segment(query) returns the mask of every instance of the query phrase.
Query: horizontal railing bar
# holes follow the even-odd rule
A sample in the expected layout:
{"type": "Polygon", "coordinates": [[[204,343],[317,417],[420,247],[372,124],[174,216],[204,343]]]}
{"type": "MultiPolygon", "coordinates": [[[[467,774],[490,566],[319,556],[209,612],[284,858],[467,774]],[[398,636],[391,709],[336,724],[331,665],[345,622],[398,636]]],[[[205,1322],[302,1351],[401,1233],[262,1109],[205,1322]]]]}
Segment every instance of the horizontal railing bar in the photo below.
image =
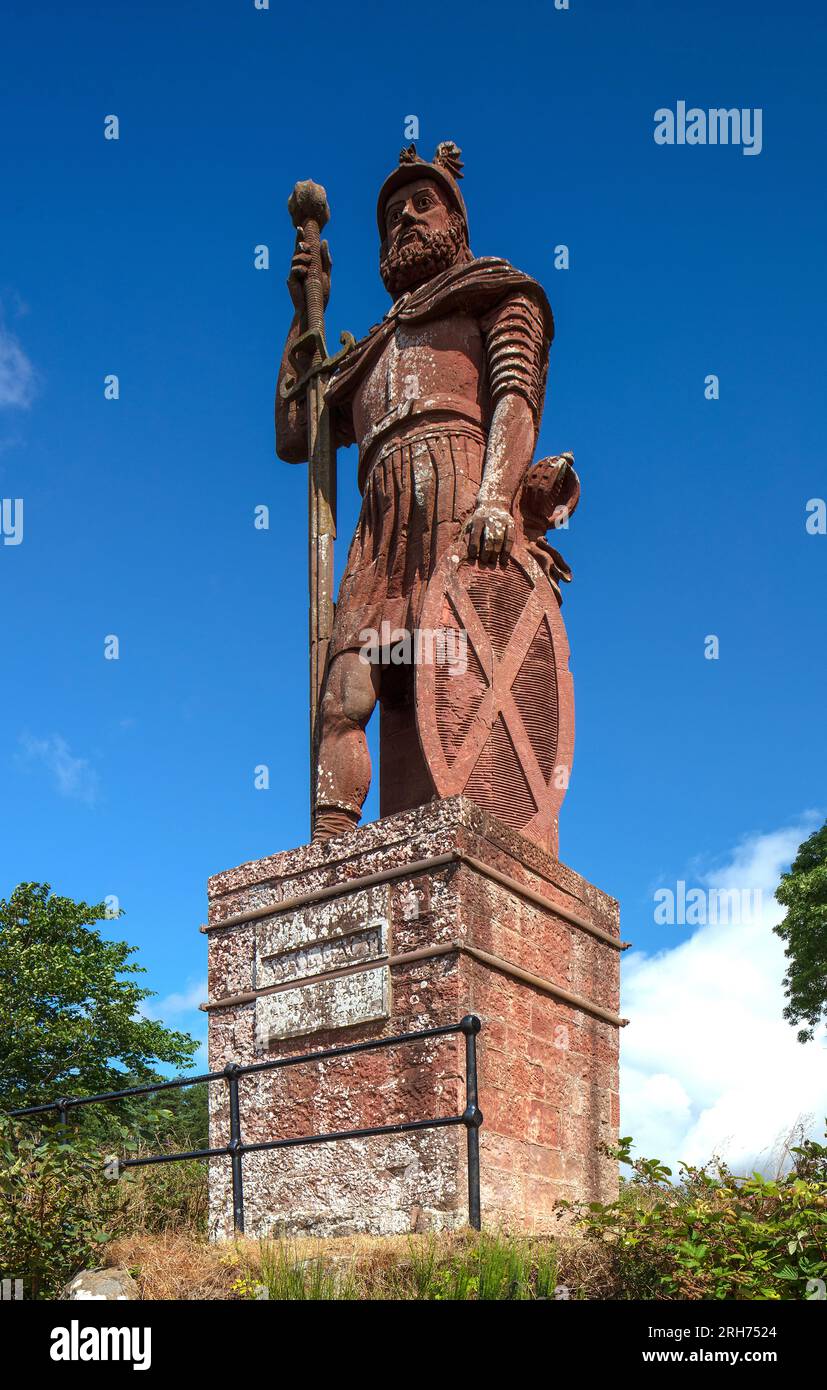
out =
{"type": "Polygon", "coordinates": [[[22,1116],[101,1102],[192,1085],[201,1084],[224,1079],[224,1072],[212,1072],[193,1076],[175,1078],[168,1081],[85,1097],[67,1097],[42,1105],[6,1112],[13,1117],[22,1116]]]}
{"type": "Polygon", "coordinates": [[[191,1151],[178,1154],[165,1155],[153,1155],[131,1159],[122,1159],[118,1158],[113,1160],[119,1168],[143,1166],[152,1164],[194,1160],[215,1157],[227,1156],[232,1152],[227,1145],[218,1147],[191,1151]]]}
{"type": "Polygon", "coordinates": [[[243,1143],[237,1151],[241,1153],[261,1151],[351,1139],[409,1132],[422,1129],[460,1125],[466,1123],[465,1117],[461,1115],[434,1118],[420,1121],[415,1121],[329,1133],[321,1135],[305,1136],[255,1143],[243,1143]]]}
{"type": "Polygon", "coordinates": [[[55,1102],[50,1102],[39,1105],[10,1111],[5,1113],[10,1117],[15,1117],[26,1116],[56,1110],[62,1108],[55,1102]]]}
{"type": "MultiPolygon", "coordinates": [[[[392,1046],[462,1032],[462,1024],[452,1024],[420,1030],[400,1035],[364,1041],[298,1055],[271,1059],[258,1063],[233,1066],[234,1075],[239,1076],[392,1046]]],[[[13,1118],[141,1095],[181,1087],[227,1080],[227,1073],[223,1070],[193,1076],[181,1077],[163,1082],[85,1097],[67,1097],[48,1103],[7,1112],[13,1118]]]]}
{"type": "Polygon", "coordinates": [[[308,1136],[301,1136],[255,1143],[243,1143],[234,1150],[230,1145],[169,1155],[155,1155],[131,1159],[117,1159],[116,1164],[120,1169],[164,1163],[230,1156],[234,1153],[240,1154],[353,1139],[402,1133],[431,1128],[454,1126],[467,1124],[465,1115],[459,1115],[355,1129],[308,1136]]]}
{"type": "Polygon", "coordinates": [[[295,1056],[282,1057],[240,1067],[238,1075],[246,1074],[284,1067],[377,1049],[388,1046],[457,1033],[463,1031],[460,1024],[453,1024],[413,1032],[392,1037],[369,1040],[295,1056]]]}

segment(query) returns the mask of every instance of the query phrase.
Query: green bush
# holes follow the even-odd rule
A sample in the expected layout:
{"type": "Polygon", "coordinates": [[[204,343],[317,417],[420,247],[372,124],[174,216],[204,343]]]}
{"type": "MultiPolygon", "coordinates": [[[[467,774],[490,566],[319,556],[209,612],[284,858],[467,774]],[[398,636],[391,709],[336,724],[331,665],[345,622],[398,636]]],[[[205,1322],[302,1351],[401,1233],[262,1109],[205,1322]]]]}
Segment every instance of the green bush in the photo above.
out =
{"type": "Polygon", "coordinates": [[[823,1297],[827,1280],[827,1148],[810,1140],[792,1150],[794,1165],[788,1173],[771,1180],[758,1173],[738,1178],[721,1162],[700,1168],[682,1164],[682,1181],[671,1183],[672,1172],[658,1161],[631,1157],[631,1140],[623,1139],[618,1148],[605,1151],[632,1167],[634,1178],[622,1184],[619,1200],[610,1204],[566,1205],[586,1238],[609,1247],[610,1258],[601,1263],[598,1284],[585,1283],[580,1296],[608,1299],[727,1299],[784,1300],[823,1297]]]}
{"type": "Polygon", "coordinates": [[[121,1229],[123,1200],[120,1184],[106,1177],[100,1151],[92,1141],[74,1134],[63,1139],[58,1131],[37,1132],[0,1116],[0,1277],[23,1281],[23,1297],[35,1299],[59,1296],[63,1284],[79,1270],[99,1265],[102,1246],[121,1229]]]}
{"type": "Polygon", "coordinates": [[[128,1130],[110,1117],[104,1149],[100,1134],[69,1125],[65,1131],[50,1123],[38,1128],[0,1116],[0,1279],[22,1280],[24,1297],[35,1299],[58,1296],[64,1283],[80,1270],[101,1265],[105,1244],[117,1236],[142,1232],[191,1231],[199,1234],[207,1229],[207,1162],[197,1160],[123,1170],[116,1177],[111,1158],[178,1150],[180,1140],[175,1134],[158,1133],[152,1142],[128,1137],[128,1130]]]}

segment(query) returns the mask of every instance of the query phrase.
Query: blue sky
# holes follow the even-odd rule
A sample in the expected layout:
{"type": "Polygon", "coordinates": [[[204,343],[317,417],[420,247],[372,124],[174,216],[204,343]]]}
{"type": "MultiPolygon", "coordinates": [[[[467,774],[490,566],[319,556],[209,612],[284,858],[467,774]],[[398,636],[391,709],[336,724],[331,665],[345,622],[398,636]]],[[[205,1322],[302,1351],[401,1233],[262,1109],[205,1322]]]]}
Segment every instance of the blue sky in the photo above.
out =
{"type": "MultiPolygon", "coordinates": [[[[4,672],[0,690],[0,895],[27,878],[92,901],[116,893],[127,913],[116,930],[137,945],[160,996],[181,995],[170,1021],[204,1033],[204,1017],[188,1009],[205,971],[205,879],[211,873],[307,839],[305,475],[273,457],[272,390],[290,307],[284,283],[293,241],[285,202],[296,178],[313,177],[329,190],[334,276],[328,335],[365,332],[388,308],[377,270],[375,193],[399,154],[406,115],[418,115],[424,154],[448,137],[462,145],[474,252],[503,255],[545,283],[558,322],[539,454],[574,450],[584,499],[560,547],[576,573],[565,602],[577,701],[576,765],[561,821],[561,858],[621,900],[625,935],[649,955],[680,945],[692,928],[656,926],[651,899],[658,886],[700,879],[736,849],[825,813],[825,537],[806,533],[806,502],[827,492],[823,427],[825,17],[815,1],[701,0],[691,6],[616,0],[479,4],[459,14],[437,4],[333,6],[255,8],[253,2],[10,4],[3,22],[0,441],[0,497],[24,499],[24,543],[0,547],[4,672]],[[763,150],[655,145],[653,112],[677,104],[763,110],[763,150]],[[271,270],[254,270],[253,247],[270,245],[271,270]],[[271,790],[254,790],[253,769],[270,765],[271,790]],[[254,507],[271,507],[271,530],[253,528],[254,507]],[[554,270],[553,248],[569,245],[571,269],[554,270]],[[103,399],[106,374],[119,375],[120,400],[103,399]],[[120,117],[120,140],[102,138],[107,114],[120,117]],[[120,637],[120,660],[104,660],[106,635],[120,637]],[[720,400],[705,400],[705,377],[719,376],[720,400]],[[719,660],[704,659],[707,635],[720,638],[719,660]]],[[[355,449],[340,454],[340,567],[356,513],[355,449]]]]}

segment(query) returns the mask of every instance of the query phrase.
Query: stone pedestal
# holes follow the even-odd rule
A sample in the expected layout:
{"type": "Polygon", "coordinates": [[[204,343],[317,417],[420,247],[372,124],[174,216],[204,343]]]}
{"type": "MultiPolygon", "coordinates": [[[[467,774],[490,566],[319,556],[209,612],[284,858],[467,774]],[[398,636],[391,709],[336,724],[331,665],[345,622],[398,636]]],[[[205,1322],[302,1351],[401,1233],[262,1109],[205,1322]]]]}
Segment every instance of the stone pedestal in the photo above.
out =
{"type": "MultiPolygon", "coordinates": [[[[483,1223],[537,1231],[552,1228],[554,1202],[562,1197],[609,1200],[616,1191],[616,1166],[597,1153],[618,1134],[619,926],[617,902],[470,802],[456,797],[392,815],[323,844],[288,851],[215,875],[209,882],[209,1038],[211,1070],[449,1023],[475,1013],[483,1022],[478,1042],[482,1204],[483,1223]]],[[[243,1161],[247,1233],[275,1231],[328,1235],[454,1228],[467,1223],[466,1135],[462,1126],[246,1155],[243,1161]]],[[[464,1052],[461,1034],[247,1076],[240,1080],[241,1132],[246,1143],[461,1113],[464,1106],[464,1052]]],[[[211,1229],[216,1236],[232,1233],[230,1163],[220,1158],[211,1163],[211,1229]]],[[[226,1087],[211,1088],[211,1144],[228,1142],[226,1087]]]]}

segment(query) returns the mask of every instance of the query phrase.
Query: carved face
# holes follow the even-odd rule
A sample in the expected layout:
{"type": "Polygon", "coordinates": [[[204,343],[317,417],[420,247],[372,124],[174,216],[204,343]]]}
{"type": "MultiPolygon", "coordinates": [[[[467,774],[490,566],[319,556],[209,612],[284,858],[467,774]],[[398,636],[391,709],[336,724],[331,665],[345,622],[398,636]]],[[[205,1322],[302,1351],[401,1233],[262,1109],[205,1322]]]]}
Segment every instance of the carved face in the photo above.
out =
{"type": "Polygon", "coordinates": [[[452,209],[438,184],[433,179],[423,178],[403,187],[389,199],[385,209],[386,236],[380,252],[380,270],[387,289],[395,297],[426,282],[455,263],[466,246],[464,222],[459,213],[452,209]]]}
{"type": "Polygon", "coordinates": [[[449,225],[450,210],[446,200],[436,182],[426,177],[402,188],[390,198],[385,209],[385,221],[388,249],[402,244],[411,238],[417,228],[421,230],[427,228],[444,231],[449,225]]]}

